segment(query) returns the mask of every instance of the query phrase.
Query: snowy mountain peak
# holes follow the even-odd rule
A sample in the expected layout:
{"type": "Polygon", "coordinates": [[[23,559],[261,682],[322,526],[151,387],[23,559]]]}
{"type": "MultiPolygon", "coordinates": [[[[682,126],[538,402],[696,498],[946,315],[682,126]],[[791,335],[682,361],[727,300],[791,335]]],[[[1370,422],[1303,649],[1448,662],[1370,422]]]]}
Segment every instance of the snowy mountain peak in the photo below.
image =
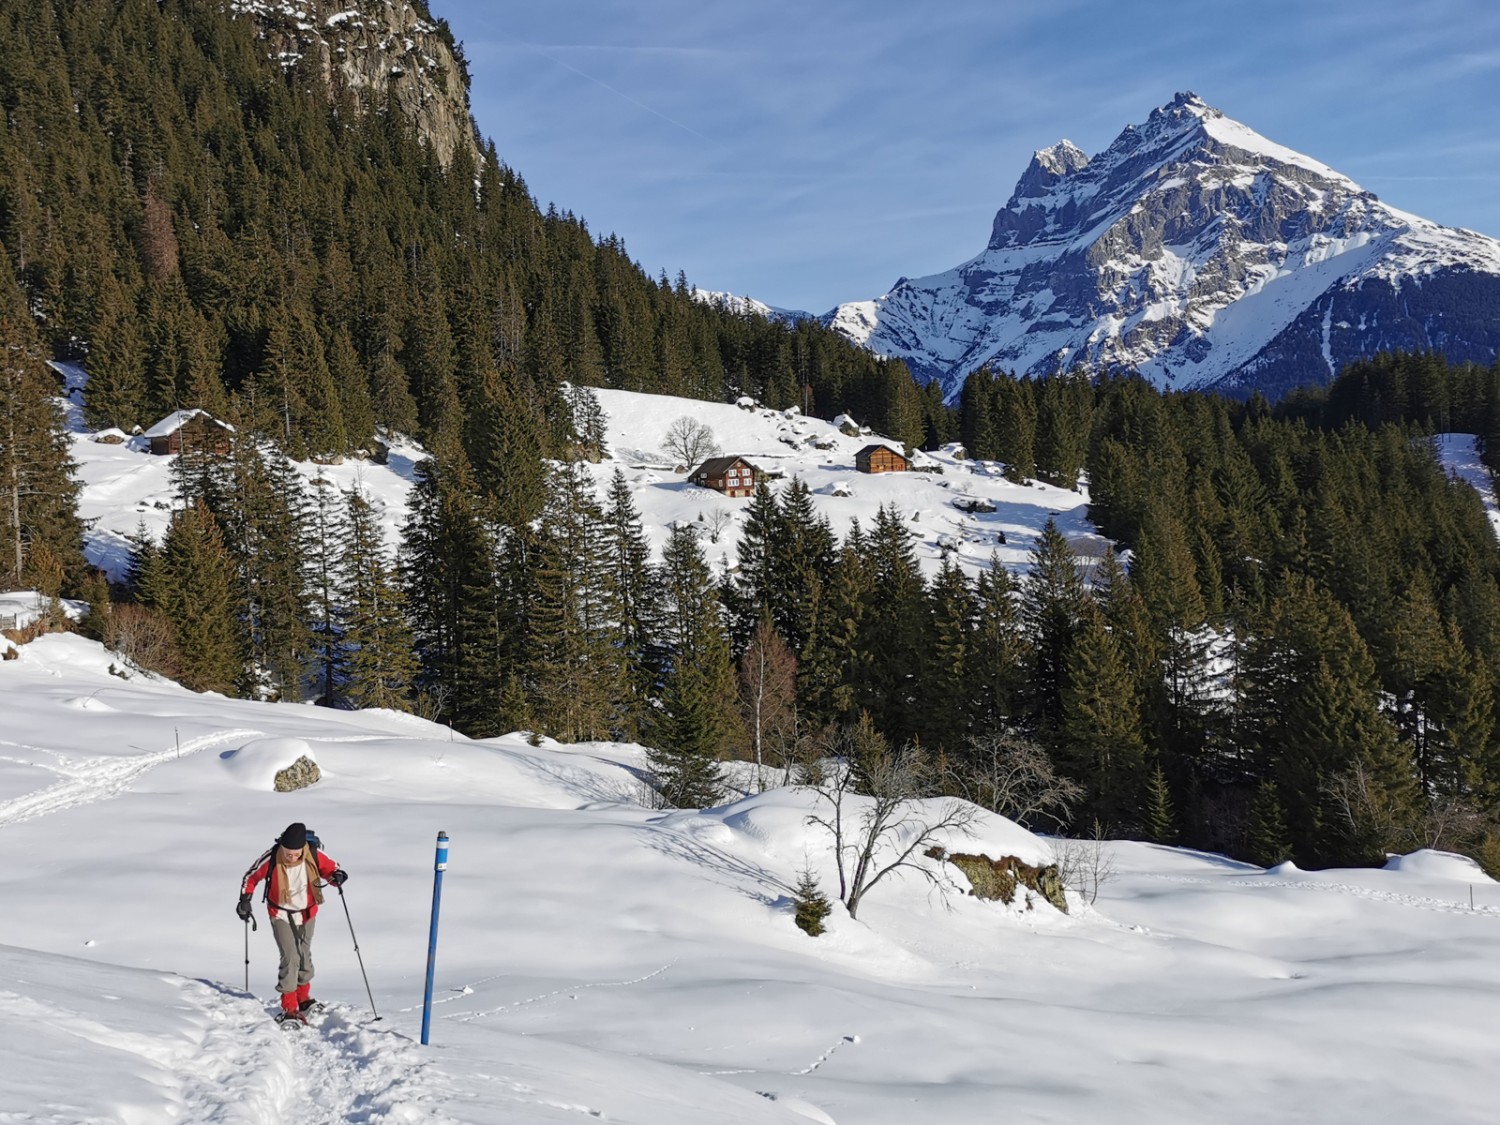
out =
{"type": "Polygon", "coordinates": [[[1296,385],[1327,380],[1346,361],[1381,350],[1437,350],[1456,360],[1491,361],[1500,350],[1500,242],[1472,232],[1447,228],[1390,207],[1329,166],[1270,140],[1186,91],[1121,131],[1103,151],[1090,157],[1066,140],[1035,152],[1009,201],[995,216],[988,245],[976,258],[944,273],[906,280],[879,299],[842,306],[823,318],[858,342],[907,361],[920,377],[940,379],[953,397],[967,374],[986,362],[1037,375],[1076,365],[1135,370],[1164,385],[1221,385],[1276,394],[1296,385]]]}
{"type": "Polygon", "coordinates": [[[1036,152],[1033,157],[1033,165],[1042,169],[1060,176],[1069,174],[1086,166],[1089,160],[1088,155],[1070,141],[1064,138],[1054,145],[1036,152]]]}

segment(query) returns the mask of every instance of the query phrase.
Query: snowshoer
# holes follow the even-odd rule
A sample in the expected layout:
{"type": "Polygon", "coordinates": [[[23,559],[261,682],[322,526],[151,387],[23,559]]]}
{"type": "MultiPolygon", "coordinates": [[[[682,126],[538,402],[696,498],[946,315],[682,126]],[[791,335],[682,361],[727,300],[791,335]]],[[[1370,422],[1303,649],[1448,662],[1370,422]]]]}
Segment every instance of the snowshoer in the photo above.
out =
{"type": "Polygon", "coordinates": [[[306,1022],[306,1013],[318,1004],[311,997],[311,981],[314,975],[311,947],[316,916],[323,899],[323,881],[340,888],[348,875],[317,846],[316,836],[310,840],[305,824],[293,823],[278,837],[275,846],[258,859],[243,879],[236,913],[243,921],[250,921],[253,889],[263,880],[267,883],[264,899],[280,956],[277,986],[282,1010],[277,1019],[306,1022]]]}

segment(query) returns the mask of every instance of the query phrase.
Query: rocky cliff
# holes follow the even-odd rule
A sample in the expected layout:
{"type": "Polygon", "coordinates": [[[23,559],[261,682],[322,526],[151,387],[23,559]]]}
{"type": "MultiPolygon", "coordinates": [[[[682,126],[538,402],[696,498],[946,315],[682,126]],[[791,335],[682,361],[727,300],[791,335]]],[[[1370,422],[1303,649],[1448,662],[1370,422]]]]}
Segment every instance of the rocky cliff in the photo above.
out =
{"type": "Polygon", "coordinates": [[[994,223],[989,244],[977,257],[946,273],[900,281],[882,298],[839,306],[824,320],[880,353],[904,357],[919,375],[941,380],[952,397],[966,374],[987,361],[1013,371],[1044,374],[1078,365],[1136,370],[1161,385],[1279,393],[1292,386],[1326,380],[1352,358],[1391,348],[1438,350],[1457,360],[1491,361],[1500,351],[1500,242],[1469,231],[1444,227],[1391,207],[1328,166],[1271,142],[1190,94],[1181,94],[1091,158],[1066,140],[1036,154],[994,223]]]}
{"type": "Polygon", "coordinates": [[[255,20],[269,56],[286,68],[309,60],[325,80],[330,96],[348,90],[367,109],[383,108],[391,99],[446,166],[461,147],[476,152],[476,134],[469,107],[467,69],[460,50],[444,21],[433,19],[425,4],[386,0],[230,0],[230,11],[255,20]]]}

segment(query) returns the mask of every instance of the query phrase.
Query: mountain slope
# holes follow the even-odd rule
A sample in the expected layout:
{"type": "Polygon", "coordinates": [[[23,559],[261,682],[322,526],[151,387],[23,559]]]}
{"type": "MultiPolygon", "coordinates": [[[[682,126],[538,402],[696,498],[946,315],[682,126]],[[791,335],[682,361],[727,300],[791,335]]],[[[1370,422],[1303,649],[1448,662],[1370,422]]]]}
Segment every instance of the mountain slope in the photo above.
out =
{"type": "Polygon", "coordinates": [[[986,362],[1021,372],[1044,374],[1078,365],[1135,369],[1161,385],[1279,392],[1297,384],[1326,381],[1345,361],[1385,349],[1438,350],[1453,359],[1489,362],[1500,349],[1500,242],[1473,232],[1445,227],[1391,207],[1335,170],[1264,138],[1190,94],[1181,94],[1091,159],[1067,141],[1038,152],[995,220],[989,244],[978,256],[946,273],[900,281],[884,297],[838,306],[824,320],[880,353],[902,357],[923,377],[940,379],[951,397],[967,373],[986,362]]]}

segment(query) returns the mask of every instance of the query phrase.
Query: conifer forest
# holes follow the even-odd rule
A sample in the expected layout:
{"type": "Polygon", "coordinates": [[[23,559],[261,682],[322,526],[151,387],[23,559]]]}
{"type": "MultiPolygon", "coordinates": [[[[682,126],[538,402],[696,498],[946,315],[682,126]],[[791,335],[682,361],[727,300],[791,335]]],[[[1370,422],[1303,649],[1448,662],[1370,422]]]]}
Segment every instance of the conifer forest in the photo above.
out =
{"type": "Polygon", "coordinates": [[[969,375],[956,402],[812,319],[788,323],[695,298],[687,278],[644,274],[619,238],[536,199],[488,143],[440,161],[399,113],[329,99],[309,65],[270,67],[249,23],[196,0],[0,0],[0,481],[0,586],[87,601],[94,610],[78,625],[197,691],[414,711],[476,738],[524,730],[570,742],[617,739],[649,745],[663,804],[697,809],[721,797],[718,762],[740,757],[798,779],[834,753],[858,761],[882,746],[920,747],[932,788],[987,803],[1039,830],[1129,836],[1307,867],[1381,862],[1385,853],[1427,846],[1466,852],[1500,874],[1500,549],[1478,495],[1439,466],[1431,435],[1471,432],[1500,459],[1500,370],[1421,354],[1381,354],[1275,402],[1160,390],[1128,372],[1077,370],[1038,380],[984,367],[969,375]],[[1084,558],[1049,524],[1024,571],[923,573],[897,510],[841,534],[816,513],[803,483],[760,484],[748,505],[735,569],[718,570],[690,526],[653,553],[625,481],[598,495],[579,465],[604,451],[593,387],[852,415],[911,450],[961,442],[970,457],[1004,463],[1011,478],[1090,488],[1090,518],[1116,547],[1084,558]],[[86,564],[70,447],[50,359],[86,367],[86,424],[130,433],[173,411],[201,409],[233,426],[227,450],[187,449],[173,463],[179,502],[164,540],[138,536],[129,581],[112,584],[86,564]],[[423,446],[399,551],[392,551],[359,493],[302,488],[290,464],[370,454],[394,434],[423,446]],[[1022,807],[995,775],[1022,761],[1069,796],[1058,805],[1022,807]]]}

